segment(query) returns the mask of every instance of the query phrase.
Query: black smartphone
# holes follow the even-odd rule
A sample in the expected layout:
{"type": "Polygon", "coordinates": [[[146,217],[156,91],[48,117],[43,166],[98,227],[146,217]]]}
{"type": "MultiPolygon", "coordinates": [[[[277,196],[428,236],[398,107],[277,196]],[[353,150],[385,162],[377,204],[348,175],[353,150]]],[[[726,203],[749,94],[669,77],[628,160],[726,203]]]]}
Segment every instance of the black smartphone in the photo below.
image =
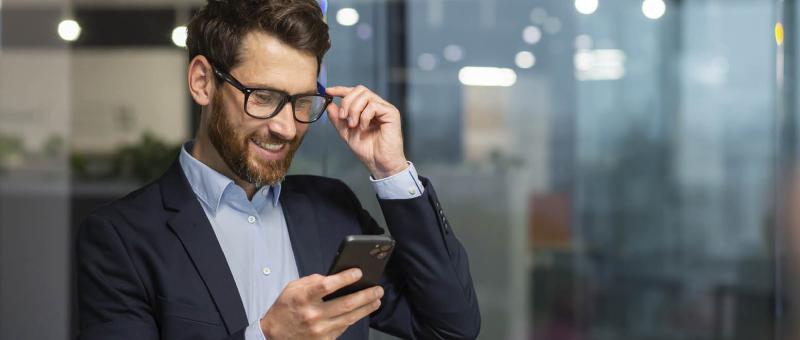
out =
{"type": "Polygon", "coordinates": [[[371,287],[378,285],[386,265],[395,247],[395,242],[391,237],[384,235],[349,235],[341,243],[334,261],[327,275],[332,275],[351,268],[360,268],[363,274],[360,280],[348,286],[342,288],[322,298],[326,301],[371,287]]]}

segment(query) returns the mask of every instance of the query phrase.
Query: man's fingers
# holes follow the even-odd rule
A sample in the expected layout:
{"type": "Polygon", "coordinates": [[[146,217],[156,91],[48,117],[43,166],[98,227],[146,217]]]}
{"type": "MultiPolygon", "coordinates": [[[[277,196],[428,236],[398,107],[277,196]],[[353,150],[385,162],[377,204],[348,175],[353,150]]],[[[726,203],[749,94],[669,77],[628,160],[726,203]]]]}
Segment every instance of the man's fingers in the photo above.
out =
{"type": "Polygon", "coordinates": [[[354,129],[363,130],[367,130],[375,119],[379,119],[381,122],[390,121],[393,113],[397,111],[396,108],[364,86],[360,85],[355,87],[347,87],[339,86],[331,87],[326,90],[329,95],[343,96],[339,105],[332,103],[328,108],[329,117],[334,126],[342,137],[347,140],[354,129]]]}
{"type": "Polygon", "coordinates": [[[346,314],[363,306],[371,304],[380,299],[383,295],[383,288],[379,286],[368,288],[325,302],[325,314],[332,317],[346,314]]]}
{"type": "MultiPolygon", "coordinates": [[[[350,87],[338,86],[326,88],[326,93],[332,96],[337,97],[341,97],[343,98],[350,94],[355,88],[350,87]]],[[[346,103],[343,99],[341,109],[337,111],[336,117],[342,118],[346,118],[345,113],[346,115],[346,103]]]]}
{"type": "Polygon", "coordinates": [[[328,116],[329,120],[341,137],[346,140],[349,138],[349,133],[347,124],[346,120],[341,119],[338,114],[341,109],[335,106],[332,102],[328,107],[328,116]],[[335,109],[331,110],[332,106],[335,109]]]}
{"type": "Polygon", "coordinates": [[[361,306],[349,312],[337,316],[332,319],[333,322],[347,327],[355,323],[361,319],[367,316],[380,308],[381,300],[377,299],[361,306]]]}
{"type": "Polygon", "coordinates": [[[364,110],[370,102],[369,93],[365,92],[360,92],[358,96],[353,99],[348,109],[348,127],[353,128],[357,126],[364,110]]]}
{"type": "Polygon", "coordinates": [[[340,86],[333,86],[335,87],[330,87],[326,88],[326,93],[332,96],[341,97],[345,96],[351,92],[354,88],[350,87],[340,86]]]}
{"type": "Polygon", "coordinates": [[[327,107],[326,109],[328,112],[328,113],[338,117],[339,115],[340,108],[335,103],[331,102],[327,107]]]}
{"type": "Polygon", "coordinates": [[[391,105],[387,105],[380,102],[370,100],[360,113],[353,116],[359,117],[355,121],[358,125],[354,126],[353,122],[352,122],[346,118],[340,118],[339,113],[344,110],[332,103],[328,106],[328,117],[334,127],[345,140],[347,140],[352,129],[357,128],[361,130],[367,130],[375,119],[382,121],[386,114],[391,113],[394,109],[391,105]]]}
{"type": "Polygon", "coordinates": [[[362,86],[356,87],[345,96],[341,99],[341,106],[342,110],[340,113],[340,118],[348,118],[349,123],[349,117],[353,115],[353,112],[358,113],[361,111],[356,112],[351,105],[361,96],[365,93],[368,89],[362,86]]]}
{"type": "Polygon", "coordinates": [[[383,107],[376,103],[370,103],[361,113],[360,121],[360,125],[362,129],[366,130],[374,117],[377,115],[379,110],[383,110],[383,107]]]}
{"type": "Polygon", "coordinates": [[[335,104],[336,103],[331,102],[327,107],[328,117],[329,119],[336,129],[336,130],[341,132],[342,128],[346,128],[346,122],[340,118],[340,113],[344,110],[335,104]]]}
{"type": "Polygon", "coordinates": [[[313,283],[309,290],[310,296],[313,299],[320,299],[340,289],[358,281],[363,276],[359,268],[353,268],[334,275],[327,276],[313,283]]]}
{"type": "Polygon", "coordinates": [[[377,299],[360,306],[346,313],[333,317],[326,318],[317,325],[318,334],[332,335],[334,339],[337,338],[348,329],[347,328],[370,314],[380,308],[381,301],[377,299]]]}

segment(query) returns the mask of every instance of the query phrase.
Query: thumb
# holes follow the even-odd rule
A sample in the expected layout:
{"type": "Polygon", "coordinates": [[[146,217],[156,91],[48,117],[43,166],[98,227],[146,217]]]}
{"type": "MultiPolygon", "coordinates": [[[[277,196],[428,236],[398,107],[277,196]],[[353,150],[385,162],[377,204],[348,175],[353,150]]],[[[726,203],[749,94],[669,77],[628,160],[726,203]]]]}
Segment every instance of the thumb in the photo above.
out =
{"type": "Polygon", "coordinates": [[[347,123],[345,119],[340,118],[339,113],[340,109],[335,103],[331,103],[327,108],[328,115],[328,119],[343,139],[347,137],[346,136],[348,129],[347,123]]]}

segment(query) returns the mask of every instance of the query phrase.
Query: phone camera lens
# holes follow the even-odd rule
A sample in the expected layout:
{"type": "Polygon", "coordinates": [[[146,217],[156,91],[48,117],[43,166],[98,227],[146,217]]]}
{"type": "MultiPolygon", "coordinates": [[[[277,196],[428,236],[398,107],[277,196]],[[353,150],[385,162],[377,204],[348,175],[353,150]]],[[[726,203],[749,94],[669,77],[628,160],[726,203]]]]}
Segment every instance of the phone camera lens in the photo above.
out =
{"type": "Polygon", "coordinates": [[[376,248],[374,249],[373,249],[368,253],[373,256],[377,255],[380,251],[380,249],[376,248]]]}
{"type": "Polygon", "coordinates": [[[388,254],[389,253],[383,252],[382,252],[377,255],[378,260],[379,259],[384,259],[388,254]]]}
{"type": "Polygon", "coordinates": [[[387,251],[391,249],[393,247],[390,245],[385,245],[380,248],[381,251],[387,251]]]}

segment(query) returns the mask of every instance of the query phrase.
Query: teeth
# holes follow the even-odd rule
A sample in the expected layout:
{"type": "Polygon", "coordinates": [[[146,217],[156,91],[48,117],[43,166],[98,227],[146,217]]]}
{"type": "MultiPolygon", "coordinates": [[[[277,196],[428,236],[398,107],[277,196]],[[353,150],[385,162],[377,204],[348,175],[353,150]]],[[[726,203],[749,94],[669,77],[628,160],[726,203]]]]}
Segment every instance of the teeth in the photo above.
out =
{"type": "Polygon", "coordinates": [[[252,141],[255,143],[260,147],[267,150],[272,151],[277,151],[281,149],[284,145],[285,144],[274,144],[252,141]]]}

